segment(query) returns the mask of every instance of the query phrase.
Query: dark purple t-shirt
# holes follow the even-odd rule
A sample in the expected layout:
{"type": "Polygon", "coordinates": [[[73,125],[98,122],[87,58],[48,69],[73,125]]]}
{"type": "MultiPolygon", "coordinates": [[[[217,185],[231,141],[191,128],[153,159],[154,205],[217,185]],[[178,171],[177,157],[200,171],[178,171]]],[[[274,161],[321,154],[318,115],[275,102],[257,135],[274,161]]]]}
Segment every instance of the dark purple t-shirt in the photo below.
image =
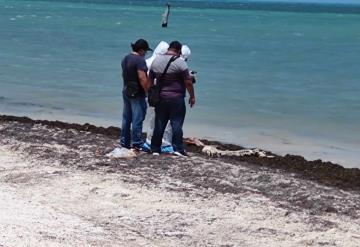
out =
{"type": "MultiPolygon", "coordinates": [[[[185,97],[186,89],[184,82],[187,79],[191,80],[189,72],[188,67],[185,61],[180,58],[178,58],[171,63],[167,71],[167,72],[163,78],[161,86],[160,97],[166,99],[170,99],[182,97],[185,97]]],[[[149,75],[150,79],[154,80],[155,78],[158,80],[165,68],[172,55],[160,55],[156,57],[151,66],[149,75]]]]}
{"type": "Polygon", "coordinates": [[[146,73],[148,69],[144,57],[137,55],[131,53],[124,57],[121,64],[122,68],[122,74],[124,85],[125,88],[128,82],[137,82],[139,87],[139,96],[145,96],[145,93],[140,83],[138,76],[138,70],[142,70],[146,73]]]}

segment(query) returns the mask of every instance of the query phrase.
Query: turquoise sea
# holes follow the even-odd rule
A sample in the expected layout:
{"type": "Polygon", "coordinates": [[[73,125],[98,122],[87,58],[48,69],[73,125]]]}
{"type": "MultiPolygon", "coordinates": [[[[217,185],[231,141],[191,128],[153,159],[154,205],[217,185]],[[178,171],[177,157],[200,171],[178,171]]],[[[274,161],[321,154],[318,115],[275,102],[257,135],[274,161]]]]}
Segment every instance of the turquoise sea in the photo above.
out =
{"type": "Polygon", "coordinates": [[[168,29],[161,28],[161,15],[164,10],[164,1],[90,1],[32,1],[0,0],[0,114],[23,115],[40,119],[56,119],[80,123],[89,122],[105,126],[113,125],[120,126],[122,109],[121,89],[122,85],[120,63],[123,56],[129,52],[131,42],[141,37],[147,39],[154,48],[161,40],[170,41],[177,39],[191,48],[192,52],[189,62],[190,68],[198,72],[196,85],[197,105],[192,109],[188,109],[184,130],[186,136],[204,137],[238,144],[248,147],[260,147],[281,154],[300,154],[308,158],[334,161],[348,167],[360,167],[360,2],[350,1],[346,4],[324,4],[319,0],[314,4],[307,1],[303,4],[242,1],[173,1],[168,29]]]}

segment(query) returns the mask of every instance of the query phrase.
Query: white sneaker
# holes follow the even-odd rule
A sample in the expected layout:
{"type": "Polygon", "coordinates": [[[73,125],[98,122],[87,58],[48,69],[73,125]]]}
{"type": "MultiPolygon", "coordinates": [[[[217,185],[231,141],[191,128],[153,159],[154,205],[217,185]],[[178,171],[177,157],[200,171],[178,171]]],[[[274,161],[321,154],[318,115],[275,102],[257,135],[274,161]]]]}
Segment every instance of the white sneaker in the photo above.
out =
{"type": "Polygon", "coordinates": [[[154,156],[158,156],[161,155],[157,152],[153,152],[152,155],[154,156]]]}
{"type": "Polygon", "coordinates": [[[185,151],[179,152],[180,151],[176,151],[175,150],[174,155],[182,157],[188,157],[188,155],[185,151]]]}

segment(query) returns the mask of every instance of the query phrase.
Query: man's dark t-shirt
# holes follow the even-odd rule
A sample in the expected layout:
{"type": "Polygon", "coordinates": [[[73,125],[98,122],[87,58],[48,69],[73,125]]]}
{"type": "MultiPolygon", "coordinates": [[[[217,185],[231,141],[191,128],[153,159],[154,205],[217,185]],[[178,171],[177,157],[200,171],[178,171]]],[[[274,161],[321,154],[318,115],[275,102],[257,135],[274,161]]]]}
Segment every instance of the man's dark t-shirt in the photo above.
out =
{"type": "Polygon", "coordinates": [[[124,85],[125,90],[129,82],[137,82],[137,84],[139,88],[139,92],[138,96],[142,96],[145,97],[145,92],[140,84],[139,78],[138,75],[138,70],[143,70],[146,74],[148,69],[144,57],[137,55],[130,53],[132,54],[129,54],[123,59],[121,64],[122,68],[122,73],[124,85]]]}
{"type": "MultiPolygon", "coordinates": [[[[184,81],[187,80],[191,80],[190,74],[186,62],[180,58],[178,58],[169,65],[167,72],[162,79],[162,84],[160,93],[160,97],[164,99],[173,99],[182,97],[185,97],[186,91],[186,87],[184,81]]],[[[151,80],[158,79],[160,78],[169,61],[173,55],[164,54],[166,55],[160,55],[156,57],[151,66],[149,76],[151,80]]]]}

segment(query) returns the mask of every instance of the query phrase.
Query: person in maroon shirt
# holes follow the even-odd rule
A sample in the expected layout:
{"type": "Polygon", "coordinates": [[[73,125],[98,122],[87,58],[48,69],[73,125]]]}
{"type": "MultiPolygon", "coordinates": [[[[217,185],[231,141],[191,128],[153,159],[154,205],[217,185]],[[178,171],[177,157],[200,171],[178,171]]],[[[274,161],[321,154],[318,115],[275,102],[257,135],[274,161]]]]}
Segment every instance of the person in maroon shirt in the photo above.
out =
{"type": "MultiPolygon", "coordinates": [[[[155,156],[156,155],[160,154],[162,139],[168,121],[170,121],[173,133],[172,142],[174,150],[174,154],[181,156],[187,156],[183,143],[183,132],[182,128],[186,112],[185,100],[186,92],[187,90],[189,94],[189,103],[190,107],[193,107],[195,103],[195,95],[192,81],[187,64],[183,59],[175,59],[170,65],[165,75],[162,77],[160,93],[160,101],[155,108],[155,126],[151,142],[151,150],[155,156]]],[[[149,75],[151,83],[159,79],[170,59],[175,56],[180,56],[182,45],[177,40],[170,43],[167,53],[156,57],[151,66],[149,75]]]]}

